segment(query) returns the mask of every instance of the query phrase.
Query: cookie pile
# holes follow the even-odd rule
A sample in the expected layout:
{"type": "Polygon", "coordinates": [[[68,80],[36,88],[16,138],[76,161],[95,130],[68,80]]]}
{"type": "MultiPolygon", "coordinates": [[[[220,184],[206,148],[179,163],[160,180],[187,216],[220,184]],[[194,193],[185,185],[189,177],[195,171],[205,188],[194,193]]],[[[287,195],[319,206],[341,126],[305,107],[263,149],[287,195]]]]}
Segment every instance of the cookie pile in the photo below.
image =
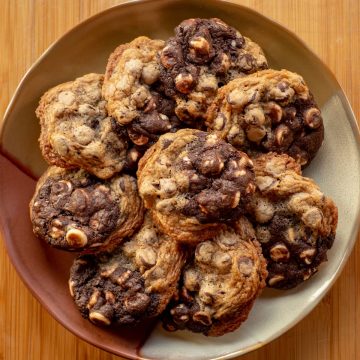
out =
{"type": "Polygon", "coordinates": [[[323,194],[314,181],[302,176],[301,170],[309,164],[321,146],[324,136],[324,127],[320,111],[302,77],[289,71],[269,69],[264,53],[257,44],[220,19],[186,19],[175,28],[175,36],[165,41],[139,37],[128,43],[119,45],[110,56],[104,75],[89,74],[53,88],[44,94],[36,111],[41,126],[40,145],[43,156],[50,166],[40,179],[30,204],[30,214],[35,235],[52,246],[69,251],[82,251],[71,267],[69,285],[70,293],[82,315],[97,325],[135,325],[148,318],[161,317],[165,330],[185,329],[211,336],[219,336],[237,329],[247,317],[255,301],[265,286],[281,289],[293,288],[315,274],[334,241],[337,223],[337,208],[331,199],[323,194]]]}

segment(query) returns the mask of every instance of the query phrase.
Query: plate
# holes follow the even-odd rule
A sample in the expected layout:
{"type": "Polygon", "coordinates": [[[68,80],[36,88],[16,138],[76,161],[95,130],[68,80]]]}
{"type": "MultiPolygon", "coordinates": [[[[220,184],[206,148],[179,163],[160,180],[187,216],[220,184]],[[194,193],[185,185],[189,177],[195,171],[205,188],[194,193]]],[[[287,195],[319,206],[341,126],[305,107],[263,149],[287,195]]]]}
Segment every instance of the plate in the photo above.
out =
{"type": "Polygon", "coordinates": [[[177,1],[154,0],[125,3],[100,13],[77,26],[53,44],[34,64],[21,81],[7,109],[0,133],[1,156],[0,161],[0,223],[9,255],[16,269],[33,294],[54,317],[68,329],[81,338],[103,349],[128,358],[155,359],[228,359],[253,350],[276,338],[298,322],[312,310],[332,285],[341,271],[353,247],[357,232],[360,204],[360,176],[359,133],[353,113],[343,92],[333,75],[314,53],[292,33],[278,24],[247,8],[223,1],[177,1]],[[257,301],[249,318],[236,332],[217,338],[210,338],[185,331],[166,333],[158,323],[147,323],[133,330],[99,328],[81,318],[68,292],[67,283],[70,265],[75,255],[54,250],[36,239],[32,233],[28,212],[28,203],[34,190],[35,180],[46,168],[38,147],[39,125],[34,113],[40,97],[50,87],[90,72],[103,72],[110,52],[120,43],[129,41],[139,35],[165,39],[172,35],[174,27],[184,19],[192,17],[215,17],[219,17],[262,46],[272,68],[279,69],[283,68],[300,73],[312,90],[323,114],[326,134],[324,143],[316,158],[306,170],[304,174],[315,179],[325,193],[333,198],[339,209],[339,222],[336,241],[328,255],[329,261],[322,265],[318,274],[297,288],[284,292],[266,289],[257,301]]]}

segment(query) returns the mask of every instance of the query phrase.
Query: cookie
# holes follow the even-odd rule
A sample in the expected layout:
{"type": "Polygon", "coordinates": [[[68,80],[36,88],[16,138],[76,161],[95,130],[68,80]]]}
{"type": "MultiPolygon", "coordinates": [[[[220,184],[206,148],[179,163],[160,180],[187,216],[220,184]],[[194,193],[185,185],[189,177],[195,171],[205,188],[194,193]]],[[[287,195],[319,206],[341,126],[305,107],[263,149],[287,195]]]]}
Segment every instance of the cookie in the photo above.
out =
{"type": "Polygon", "coordinates": [[[253,227],[246,218],[240,218],[233,229],[229,227],[212,239],[198,244],[192,258],[186,265],[181,277],[178,297],[171,302],[163,317],[164,328],[170,331],[185,329],[202,333],[208,336],[219,336],[235,330],[246,320],[255,300],[265,286],[265,281],[267,274],[265,260],[261,253],[261,249],[255,238],[253,227]]]}
{"type": "Polygon", "coordinates": [[[269,152],[285,153],[295,158],[302,167],[307,166],[315,156],[323,141],[324,135],[323,121],[319,110],[309,89],[300,75],[284,70],[266,70],[240,79],[235,79],[221,89],[209,110],[207,123],[209,130],[215,131],[223,138],[237,148],[253,156],[269,152]]]}
{"type": "Polygon", "coordinates": [[[204,121],[207,109],[216,95],[218,89],[233,79],[242,76],[267,68],[267,61],[260,47],[249,39],[243,36],[236,30],[217,18],[207,19],[186,19],[175,28],[175,36],[169,39],[160,53],[161,70],[160,79],[164,86],[165,94],[175,99],[177,104],[175,111],[179,119],[194,127],[200,128],[204,121]]]}
{"type": "Polygon", "coordinates": [[[41,99],[36,114],[40,120],[41,132],[39,140],[42,153],[45,159],[49,164],[67,168],[82,168],[100,178],[105,179],[109,178],[123,169],[125,163],[128,144],[126,132],[115,120],[107,115],[106,102],[102,99],[101,92],[103,81],[103,75],[95,74],[88,74],[77,79],[57,86],[46,92],[41,99]]]}
{"type": "Polygon", "coordinates": [[[112,324],[135,325],[143,320],[157,316],[163,311],[176,290],[176,287],[185,258],[185,253],[176,242],[159,232],[149,216],[145,216],[144,224],[134,236],[111,252],[88,252],[81,255],[74,261],[70,272],[69,289],[83,317],[87,318],[97,325],[108,325],[112,324]]]}
{"type": "Polygon", "coordinates": [[[108,61],[102,93],[107,102],[107,107],[109,114],[115,118],[122,125],[126,127],[129,136],[133,143],[139,146],[149,147],[153,143],[157,141],[159,135],[170,131],[174,131],[181,125],[174,112],[175,102],[163,94],[159,83],[160,67],[158,63],[157,54],[164,46],[164,41],[160,40],[152,40],[143,36],[135,39],[129,43],[120,45],[110,56],[108,61]]]}
{"type": "Polygon", "coordinates": [[[195,243],[216,235],[222,228],[222,223],[236,220],[240,215],[246,202],[255,190],[254,177],[251,160],[246,155],[212,134],[193,129],[184,129],[177,132],[162,135],[157,143],[150,148],[140,160],[137,175],[140,196],[144,199],[145,207],[152,210],[154,220],[166,234],[179,241],[190,243],[195,243]]]}
{"type": "Polygon", "coordinates": [[[268,262],[268,271],[267,286],[281,289],[288,289],[296,286],[309,278],[318,271],[319,265],[327,259],[327,252],[331,247],[335,237],[338,215],[337,208],[333,201],[322,193],[314,181],[301,175],[299,166],[294,159],[284,154],[280,155],[272,153],[258,157],[254,162],[256,181],[258,189],[247,205],[255,225],[257,239],[261,244],[264,256],[268,262]]]}
{"type": "Polygon", "coordinates": [[[143,205],[138,193],[136,179],[128,175],[116,175],[110,180],[101,180],[82,170],[67,170],[52,165],[39,180],[33,197],[30,203],[30,215],[35,235],[49,244],[64,250],[80,250],[91,247],[108,246],[119,243],[123,238],[132,234],[141,224],[143,217],[143,205]]]}

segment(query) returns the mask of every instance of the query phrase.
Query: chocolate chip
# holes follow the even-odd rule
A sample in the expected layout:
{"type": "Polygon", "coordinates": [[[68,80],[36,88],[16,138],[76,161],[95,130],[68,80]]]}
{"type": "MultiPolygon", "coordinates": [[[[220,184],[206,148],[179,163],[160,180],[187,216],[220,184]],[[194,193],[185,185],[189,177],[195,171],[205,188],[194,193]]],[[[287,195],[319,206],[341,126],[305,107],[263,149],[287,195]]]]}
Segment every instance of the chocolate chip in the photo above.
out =
{"type": "Polygon", "coordinates": [[[213,260],[215,267],[224,272],[226,272],[230,270],[232,263],[232,259],[230,255],[226,253],[220,252],[216,252],[213,260]]]}
{"type": "Polygon", "coordinates": [[[183,304],[179,304],[179,305],[171,309],[170,312],[172,316],[175,323],[179,325],[183,325],[187,323],[189,319],[189,309],[183,304]]]}
{"type": "Polygon", "coordinates": [[[205,263],[210,263],[211,260],[213,255],[214,249],[214,247],[212,243],[210,242],[203,242],[198,245],[196,249],[195,254],[197,261],[205,263]]]}
{"type": "Polygon", "coordinates": [[[241,273],[245,276],[250,276],[254,268],[254,265],[253,260],[247,257],[240,257],[238,260],[238,266],[240,273],[241,273]]]}
{"type": "Polygon", "coordinates": [[[193,320],[196,322],[199,322],[204,325],[206,326],[210,326],[212,323],[211,317],[210,316],[207,312],[203,311],[198,311],[200,312],[196,312],[193,316],[193,320]]]}
{"type": "Polygon", "coordinates": [[[133,314],[136,314],[143,313],[146,309],[150,303],[150,298],[148,295],[141,293],[136,293],[136,294],[126,299],[125,300],[124,305],[127,310],[128,311],[133,314]]]}

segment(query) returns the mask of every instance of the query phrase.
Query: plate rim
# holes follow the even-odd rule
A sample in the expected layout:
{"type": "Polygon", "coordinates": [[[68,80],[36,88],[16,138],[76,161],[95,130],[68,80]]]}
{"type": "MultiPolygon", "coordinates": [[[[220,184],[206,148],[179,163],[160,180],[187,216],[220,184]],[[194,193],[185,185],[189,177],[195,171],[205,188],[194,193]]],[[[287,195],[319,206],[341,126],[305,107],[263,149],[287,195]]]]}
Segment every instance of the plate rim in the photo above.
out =
{"type": "MultiPolygon", "coordinates": [[[[6,124],[12,110],[15,106],[24,85],[30,75],[34,70],[59,42],[83,26],[99,17],[103,16],[114,9],[135,6],[147,2],[161,2],[161,0],[127,0],[120,4],[111,6],[93,15],[78,23],[70,29],[65,32],[50,44],[25,72],[15,90],[6,108],[0,127],[0,153],[16,167],[20,168],[18,161],[12,157],[12,154],[8,153],[2,144],[6,124]]],[[[243,348],[243,349],[215,357],[207,358],[210,360],[222,360],[231,359],[259,349],[282,335],[293,327],[308,315],[319,303],[332,287],[340,275],[354,247],[360,228],[360,220],[354,223],[348,245],[340,260],[339,264],[335,271],[329,278],[327,287],[318,295],[316,299],[301,312],[286,326],[275,332],[264,341],[243,348]]],[[[236,3],[230,0],[210,0],[213,4],[220,3],[227,4],[249,12],[271,23],[287,34],[300,44],[304,48],[319,62],[333,82],[337,85],[340,91],[338,95],[345,111],[355,139],[358,152],[358,158],[360,158],[360,134],[359,125],[350,103],[344,91],[333,72],[325,62],[293,31],[289,29],[273,18],[264,15],[258,11],[244,5],[236,3]]],[[[0,218],[0,231],[3,236],[5,247],[11,262],[20,278],[33,295],[52,317],[66,329],[88,343],[101,349],[117,355],[124,356],[130,359],[153,360],[142,356],[138,353],[136,357],[131,354],[126,352],[126,348],[122,348],[120,352],[98,342],[90,341],[81,334],[77,329],[72,327],[70,323],[64,323],[60,317],[44,302],[33,288],[31,282],[24,273],[19,265],[11,245],[8,240],[11,237],[5,235],[7,231],[4,219],[0,218]]],[[[360,219],[360,205],[356,213],[357,218],[360,219]]],[[[23,169],[19,169],[28,176],[33,177],[23,169]]],[[[173,3],[182,1],[176,0],[173,3]]]]}

